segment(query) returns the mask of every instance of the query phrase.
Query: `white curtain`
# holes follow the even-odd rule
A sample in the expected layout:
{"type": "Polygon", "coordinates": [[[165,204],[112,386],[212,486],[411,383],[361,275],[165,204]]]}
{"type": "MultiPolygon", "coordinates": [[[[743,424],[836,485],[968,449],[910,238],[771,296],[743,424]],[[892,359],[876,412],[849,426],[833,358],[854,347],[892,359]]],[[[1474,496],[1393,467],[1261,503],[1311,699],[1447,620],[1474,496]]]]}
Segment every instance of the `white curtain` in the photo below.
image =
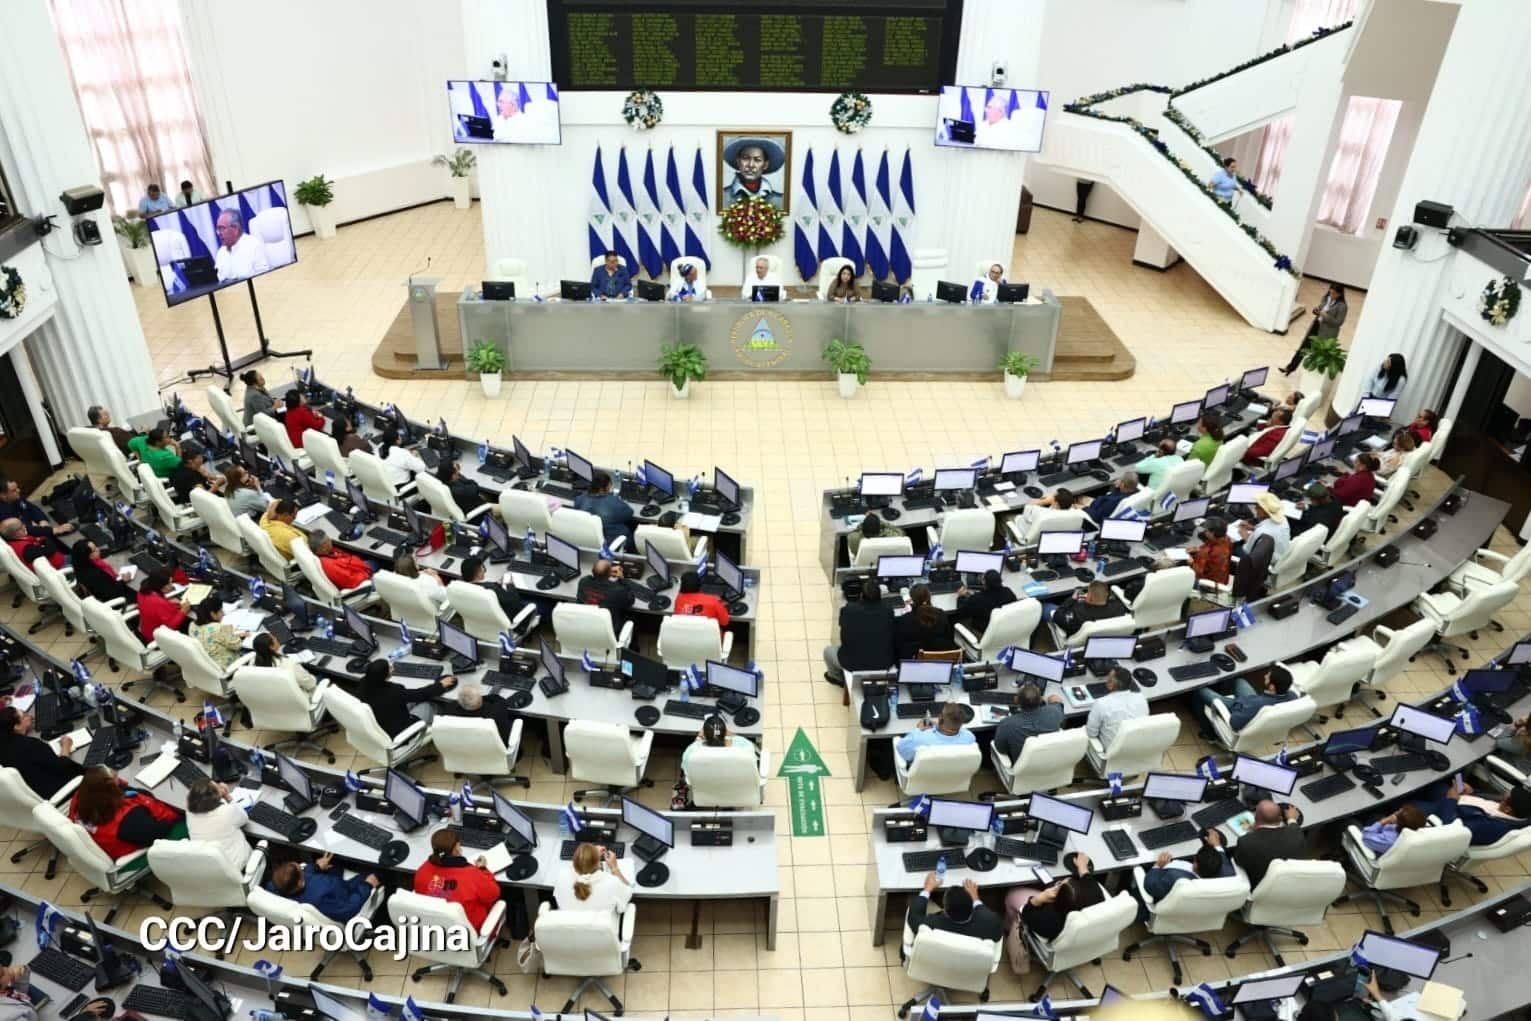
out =
{"type": "Polygon", "coordinates": [[[177,4],[172,0],[51,0],[55,23],[86,128],[93,145],[111,207],[120,215],[135,209],[149,182],[157,183],[172,198],[186,179],[205,195],[214,192],[210,157],[196,99],[177,4]]]}
{"type": "Polygon", "coordinates": [[[1514,220],[1511,225],[1512,229],[1520,229],[1531,226],[1531,179],[1528,179],[1527,190],[1514,220]]]}
{"type": "Polygon", "coordinates": [[[1317,217],[1318,224],[1328,225],[1348,234],[1355,234],[1363,230],[1402,104],[1401,101],[1366,97],[1352,97],[1347,108],[1339,142],[1322,192],[1317,217]]]}

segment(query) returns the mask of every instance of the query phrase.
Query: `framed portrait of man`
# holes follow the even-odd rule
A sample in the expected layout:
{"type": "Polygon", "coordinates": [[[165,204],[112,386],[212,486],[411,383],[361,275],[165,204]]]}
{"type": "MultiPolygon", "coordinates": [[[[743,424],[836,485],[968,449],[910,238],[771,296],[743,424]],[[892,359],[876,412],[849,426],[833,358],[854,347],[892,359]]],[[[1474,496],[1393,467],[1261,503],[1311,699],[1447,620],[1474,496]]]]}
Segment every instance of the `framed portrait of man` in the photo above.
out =
{"type": "Polygon", "coordinates": [[[792,131],[738,129],[717,131],[716,212],[747,196],[761,196],[784,212],[790,212],[790,172],[792,152],[792,131]]]}

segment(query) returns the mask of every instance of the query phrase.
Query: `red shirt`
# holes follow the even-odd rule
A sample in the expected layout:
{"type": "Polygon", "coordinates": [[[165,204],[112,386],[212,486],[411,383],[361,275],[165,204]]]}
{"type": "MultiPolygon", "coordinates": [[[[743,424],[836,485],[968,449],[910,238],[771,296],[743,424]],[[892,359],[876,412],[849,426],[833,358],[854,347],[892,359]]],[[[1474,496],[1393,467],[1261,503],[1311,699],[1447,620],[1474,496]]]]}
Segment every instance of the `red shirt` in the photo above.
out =
{"type": "Polygon", "coordinates": [[[302,434],[307,430],[312,429],[321,433],[326,432],[326,420],[306,406],[301,405],[296,408],[287,410],[283,421],[291,443],[295,449],[302,450],[302,434]]]}
{"type": "Polygon", "coordinates": [[[1430,440],[1433,435],[1433,429],[1427,426],[1412,424],[1408,428],[1408,432],[1415,438],[1416,442],[1421,444],[1430,440]]]}
{"type": "Polygon", "coordinates": [[[1288,427],[1284,426],[1275,426],[1267,429],[1250,444],[1243,458],[1243,463],[1247,465],[1258,465],[1274,451],[1286,434],[1288,427]]]}
{"type": "Polygon", "coordinates": [[[161,593],[150,593],[138,592],[136,601],[139,612],[139,628],[142,639],[146,642],[152,642],[155,629],[162,625],[174,630],[181,630],[187,618],[177,603],[173,602],[161,593]]]}
{"type": "Polygon", "coordinates": [[[414,893],[441,898],[462,905],[468,921],[476,931],[480,928],[495,902],[500,899],[500,885],[487,870],[469,864],[465,859],[458,857],[447,857],[441,865],[429,857],[414,874],[414,893]]]}
{"type": "Polygon", "coordinates": [[[1375,478],[1369,470],[1359,469],[1338,479],[1331,487],[1332,496],[1346,507],[1351,507],[1364,500],[1370,500],[1376,488],[1375,478]]]}
{"type": "MultiPolygon", "coordinates": [[[[126,793],[118,810],[111,820],[100,826],[86,827],[99,847],[115,860],[141,849],[141,845],[128,842],[117,833],[125,817],[136,808],[145,807],[157,822],[164,823],[178,819],[180,814],[177,810],[142,792],[126,793]]],[[[71,800],[68,813],[69,819],[78,821],[77,803],[78,797],[78,793],[71,800]]]]}
{"type": "Polygon", "coordinates": [[[728,627],[730,619],[726,604],[717,596],[707,593],[681,593],[676,597],[674,608],[675,614],[683,614],[707,616],[717,621],[720,628],[728,627]]]}
{"type": "Polygon", "coordinates": [[[340,589],[350,589],[361,585],[371,578],[372,571],[363,559],[353,554],[335,549],[330,553],[317,558],[326,577],[340,589]]]}
{"type": "MultiPolygon", "coordinates": [[[[33,561],[39,554],[29,555],[28,551],[32,546],[42,545],[45,541],[44,537],[28,536],[23,536],[19,539],[9,540],[9,544],[20,560],[36,573],[33,561]]],[[[63,568],[67,558],[62,552],[56,552],[45,556],[50,565],[57,569],[63,568]]]]}

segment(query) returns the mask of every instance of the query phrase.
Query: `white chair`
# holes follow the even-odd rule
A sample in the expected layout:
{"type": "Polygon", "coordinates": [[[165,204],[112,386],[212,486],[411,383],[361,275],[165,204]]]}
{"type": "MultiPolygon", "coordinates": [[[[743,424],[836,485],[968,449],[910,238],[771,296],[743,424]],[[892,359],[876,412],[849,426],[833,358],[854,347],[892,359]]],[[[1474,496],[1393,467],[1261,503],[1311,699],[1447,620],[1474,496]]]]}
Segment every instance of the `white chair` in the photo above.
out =
{"type": "Polygon", "coordinates": [[[1115,586],[1113,591],[1131,613],[1136,630],[1155,630],[1180,622],[1185,603],[1196,586],[1195,572],[1191,567],[1183,565],[1147,574],[1136,598],[1129,600],[1125,593],[1115,586]]]}
{"type": "Polygon", "coordinates": [[[1049,620],[1049,627],[1053,636],[1055,647],[1060,650],[1082,648],[1093,637],[1120,636],[1132,635],[1136,629],[1136,622],[1131,613],[1110,618],[1088,621],[1071,635],[1067,635],[1053,622],[1049,620]]]}
{"type": "Polygon", "coordinates": [[[316,476],[321,480],[325,480],[325,472],[333,473],[336,488],[343,487],[346,480],[353,476],[349,463],[341,452],[339,445],[333,437],[317,430],[310,429],[304,431],[301,438],[304,451],[314,466],[316,476]]]}
{"type": "Polygon", "coordinates": [[[527,261],[516,257],[504,257],[495,260],[488,266],[486,280],[511,282],[515,288],[515,295],[522,300],[532,300],[534,283],[530,276],[527,261]]]}
{"type": "Polygon", "coordinates": [[[1163,712],[1121,722],[1108,748],[1092,737],[1087,747],[1087,757],[1093,771],[1101,778],[1105,778],[1115,771],[1125,778],[1144,774],[1161,768],[1165,755],[1178,739],[1180,724],[1179,716],[1172,712],[1163,712]]]}
{"type": "Polygon", "coordinates": [[[751,287],[756,285],[769,286],[781,286],[782,282],[781,276],[784,264],[781,256],[769,255],[758,255],[753,258],[747,257],[743,260],[742,278],[741,285],[743,297],[748,300],[751,287]],[[763,281],[757,277],[755,268],[756,260],[764,258],[768,264],[766,276],[763,281]]]}
{"type": "Polygon", "coordinates": [[[1308,724],[1317,713],[1317,705],[1311,697],[1300,696],[1285,702],[1262,706],[1242,730],[1234,731],[1231,725],[1229,710],[1222,700],[1212,702],[1207,718],[1216,739],[1225,748],[1233,752],[1250,753],[1286,742],[1291,730],[1308,724]]]}
{"type": "Polygon", "coordinates": [[[347,606],[359,609],[377,601],[378,596],[370,579],[350,588],[341,589],[327,577],[318,558],[311,550],[306,539],[300,538],[292,541],[293,560],[317,600],[330,608],[338,611],[347,606]]]}
{"type": "Polygon", "coordinates": [[[416,720],[395,736],[390,736],[377,722],[371,707],[347,691],[330,685],[323,695],[323,706],[345,732],[347,742],[353,749],[378,765],[360,772],[373,772],[380,768],[406,769],[413,764],[434,761],[436,756],[422,752],[430,736],[424,720],[416,720]]]}
{"type": "Polygon", "coordinates": [[[570,779],[600,786],[576,791],[573,798],[579,802],[592,793],[602,794],[608,804],[624,791],[634,788],[652,786],[653,782],[644,778],[653,743],[653,732],[647,730],[635,738],[626,726],[576,719],[569,722],[563,732],[570,779]]]}
{"type": "Polygon", "coordinates": [[[1144,947],[1162,943],[1166,948],[1172,968],[1174,985],[1179,986],[1184,978],[1176,948],[1177,944],[1195,947],[1205,955],[1211,955],[1211,944],[1190,934],[1221,930],[1229,914],[1243,906],[1251,893],[1247,877],[1240,875],[1225,877],[1193,877],[1176,882],[1162,899],[1155,901],[1145,890],[1146,868],[1140,865],[1132,871],[1133,881],[1149,914],[1146,927],[1151,937],[1132,944],[1123,950],[1122,958],[1125,962],[1144,947]]]}
{"type": "Polygon", "coordinates": [[[442,599],[436,600],[428,597],[416,583],[416,579],[407,578],[392,571],[380,570],[373,575],[372,583],[377,594],[388,608],[391,619],[405,621],[413,631],[435,634],[439,620],[449,615],[452,609],[447,599],[446,590],[442,588],[442,599]]]}
{"type": "Polygon", "coordinates": [[[989,272],[991,267],[996,264],[1000,265],[1002,270],[1002,279],[1008,279],[1006,275],[1007,269],[1004,259],[991,259],[977,262],[975,266],[973,279],[987,278],[989,272]]]}
{"type": "Polygon", "coordinates": [[[139,464],[137,470],[142,486],[166,531],[176,537],[201,531],[205,526],[193,509],[176,503],[164,484],[147,465],[139,464]]]}
{"type": "Polygon", "coordinates": [[[553,626],[560,656],[577,660],[586,652],[599,664],[615,666],[622,650],[629,647],[633,637],[633,621],[625,621],[619,635],[614,631],[611,612],[602,607],[559,602],[553,609],[553,626]]]}
{"type": "Polygon", "coordinates": [[[1041,962],[1047,973],[1033,998],[1038,1000],[1057,977],[1066,977],[1084,999],[1092,999],[1092,994],[1072,973],[1073,968],[1111,953],[1119,947],[1121,933],[1134,922],[1137,911],[1136,901],[1127,893],[1121,892],[1107,900],[1069,914],[1058,937],[1050,942],[1028,931],[1025,937],[1033,955],[1041,962]]]}
{"type": "MultiPolygon", "coordinates": [[[[1504,582],[1521,583],[1531,571],[1531,543],[1524,545],[1511,557],[1486,548],[1477,549],[1472,558],[1456,569],[1449,578],[1449,582],[1459,595],[1465,596],[1471,588],[1489,587],[1504,582]]],[[[1498,622],[1490,621],[1495,630],[1504,630],[1498,622]]]]}
{"type": "MultiPolygon", "coordinates": [[[[265,889],[258,883],[248,891],[246,903],[247,909],[272,925],[296,930],[302,928],[315,933],[330,933],[329,937],[320,940],[323,945],[335,945],[337,949],[326,951],[307,978],[315,982],[339,953],[345,952],[355,960],[364,981],[371,982],[374,976],[365,951],[350,949],[342,951],[344,923],[335,922],[312,905],[289,899],[265,889]]],[[[386,888],[380,885],[373,889],[355,917],[366,920],[371,920],[381,906],[386,888]]],[[[266,841],[257,844],[257,854],[266,854],[266,841]]],[[[354,873],[342,873],[347,878],[354,878],[354,873]]]]}
{"type": "Polygon", "coordinates": [[[1400,502],[1411,511],[1415,508],[1409,496],[1419,496],[1413,487],[1429,464],[1433,450],[1433,442],[1427,441],[1406,454],[1395,474],[1406,474],[1410,488],[1400,502]]]}
{"type": "Polygon", "coordinates": [[[269,534],[250,518],[240,514],[235,520],[235,526],[244,542],[253,552],[259,565],[267,574],[285,585],[294,581],[300,574],[297,564],[283,556],[276,547],[269,534]]]}
{"type": "Polygon", "coordinates": [[[584,552],[599,552],[605,547],[615,554],[622,552],[626,545],[626,536],[620,536],[608,542],[605,538],[601,519],[593,514],[570,507],[559,507],[551,513],[548,533],[574,545],[584,552]]]}
{"type": "Polygon", "coordinates": [[[1272,940],[1275,935],[1285,936],[1306,947],[1310,938],[1295,926],[1315,927],[1323,924],[1328,909],[1343,893],[1346,882],[1344,867],[1338,862],[1325,860],[1279,859],[1272,861],[1264,877],[1254,889],[1241,914],[1242,920],[1255,930],[1229,942],[1225,949],[1226,956],[1233,959],[1241,946],[1253,940],[1260,940],[1279,968],[1285,961],[1272,940]]]}
{"type": "Polygon", "coordinates": [[[934,526],[926,526],[927,541],[932,548],[939,544],[952,557],[959,550],[989,551],[992,547],[995,533],[995,517],[992,511],[982,508],[967,508],[948,512],[941,518],[939,530],[934,526]]]}
{"type": "Polygon", "coordinates": [[[19,593],[12,601],[13,607],[19,606],[23,598],[32,603],[38,612],[38,619],[29,626],[28,634],[34,634],[41,630],[60,610],[41,580],[31,567],[24,563],[8,542],[0,542],[0,571],[11,578],[19,593]]]}
{"type": "Polygon", "coordinates": [[[1225,488],[1231,483],[1235,469],[1239,466],[1250,444],[1250,438],[1244,434],[1228,440],[1220,445],[1198,484],[1199,491],[1204,495],[1214,494],[1225,488]]]}
{"type": "Polygon", "coordinates": [[[1317,388],[1311,393],[1302,398],[1293,410],[1293,424],[1295,428],[1301,419],[1304,423],[1320,412],[1325,396],[1323,388],[1317,388]]]}
{"type": "MultiPolygon", "coordinates": [[[[1294,453],[1300,442],[1302,434],[1307,424],[1307,416],[1301,414],[1300,408],[1293,416],[1290,426],[1264,460],[1264,471],[1269,472],[1294,453]]],[[[1305,402],[1316,401],[1318,394],[1305,398],[1305,402]]]]}
{"type": "Polygon", "coordinates": [[[849,259],[841,257],[831,257],[820,262],[816,287],[818,301],[825,301],[829,287],[835,282],[841,268],[848,266],[854,269],[854,263],[849,259]]]}
{"type": "MultiPolygon", "coordinates": [[[[1462,858],[1450,864],[1443,875],[1440,890],[1442,904],[1451,906],[1446,880],[1455,879],[1472,886],[1481,894],[1489,893],[1489,887],[1473,873],[1488,862],[1509,858],[1531,851],[1531,827],[1522,827],[1506,833],[1491,844],[1474,846],[1470,844],[1462,858]]],[[[1484,769],[1501,790],[1525,784],[1525,775],[1496,756],[1489,756],[1484,763],[1484,769]]],[[[1439,824],[1439,820],[1432,816],[1432,823],[1439,824]]]]}
{"type": "Polygon", "coordinates": [[[420,495],[427,500],[432,515],[445,521],[455,521],[459,522],[475,520],[492,509],[492,504],[481,502],[470,510],[466,511],[459,506],[446,483],[427,473],[418,473],[415,478],[415,483],[420,495]]]}
{"type": "Polygon", "coordinates": [[[269,455],[280,458],[295,471],[309,471],[313,466],[307,455],[293,446],[284,425],[272,416],[262,412],[253,416],[252,425],[258,439],[269,455]]]}
{"type": "Polygon", "coordinates": [[[486,980],[499,996],[507,995],[507,986],[485,967],[497,943],[507,910],[506,901],[499,900],[491,907],[481,926],[475,930],[470,926],[463,906],[441,897],[419,894],[406,890],[396,890],[388,899],[387,905],[390,919],[396,927],[417,926],[428,932],[468,932],[470,937],[466,949],[450,949],[454,944],[423,940],[422,945],[412,950],[418,956],[436,962],[411,972],[411,979],[417,982],[429,974],[448,973],[446,1003],[453,1003],[465,975],[486,980]]]}
{"type": "Polygon", "coordinates": [[[1413,603],[1414,610],[1435,625],[1436,634],[1424,651],[1434,653],[1442,658],[1448,673],[1455,674],[1457,669],[1448,653],[1455,652],[1465,659],[1469,656],[1468,650],[1444,640],[1464,634],[1477,641],[1479,629],[1491,623],[1493,615],[1516,599],[1519,593],[1517,582],[1505,581],[1494,585],[1469,588],[1465,596],[1458,596],[1448,592],[1420,594],[1413,603]]]}
{"type": "Polygon", "coordinates": [[[682,256],[672,261],[670,268],[670,285],[672,292],[679,284],[688,268],[695,268],[697,272],[697,278],[694,286],[698,296],[707,300],[711,300],[713,296],[708,286],[707,277],[707,266],[703,259],[691,256],[682,256]]]}
{"type": "MultiPolygon", "coordinates": [[[[78,632],[89,638],[99,640],[84,619],[81,600],[75,591],[72,580],[72,569],[55,569],[45,558],[37,558],[32,564],[37,581],[44,591],[46,600],[52,603],[63,617],[65,636],[72,636],[78,632]]],[[[120,597],[111,601],[107,605],[121,607],[125,600],[120,597]]]]}
{"type": "Polygon", "coordinates": [[[1430,441],[1432,445],[1432,461],[1439,461],[1440,457],[1444,452],[1454,425],[1454,419],[1443,417],[1438,420],[1437,427],[1430,441]]]}
{"type": "Polygon", "coordinates": [[[1030,648],[1031,638],[1041,618],[1041,603],[1035,599],[1027,597],[993,610],[981,638],[975,635],[965,624],[959,623],[954,626],[954,634],[966,657],[976,662],[993,662],[1002,650],[1008,647],[1030,648]]]}
{"type": "Polygon", "coordinates": [[[1124,517],[1131,513],[1147,518],[1151,515],[1154,505],[1154,497],[1153,490],[1141,485],[1137,491],[1123,499],[1109,517],[1114,518],[1124,517]]]}
{"type": "Polygon", "coordinates": [[[1084,728],[1076,727],[1030,737],[1023,744],[1020,754],[1013,762],[992,743],[990,749],[991,761],[1005,791],[1013,795],[1051,791],[1072,783],[1076,767],[1086,754],[1088,738],[1084,728]]]}
{"type": "MultiPolygon", "coordinates": [[[[195,839],[159,839],[148,847],[148,869],[169,889],[171,903],[183,913],[203,917],[211,915],[223,916],[229,908],[245,908],[249,891],[258,884],[265,867],[265,854],[251,853],[242,869],[236,868],[215,842],[195,839]]],[[[225,957],[221,945],[217,951],[218,959],[225,957]]]]}
{"type": "Polygon", "coordinates": [[[1379,855],[1365,846],[1360,826],[1352,824],[1345,831],[1342,844],[1356,877],[1364,886],[1363,890],[1340,897],[1336,904],[1360,899],[1371,902],[1381,917],[1385,931],[1390,935],[1395,931],[1386,907],[1389,902],[1404,906],[1414,917],[1421,914],[1421,905],[1395,891],[1409,887],[1440,884],[1445,869],[1464,855],[1470,843],[1472,833],[1458,819],[1447,825],[1401,831],[1392,847],[1379,855]]]}
{"type": "MultiPolygon", "coordinates": [[[[1369,641],[1343,641],[1331,647],[1321,660],[1290,663],[1280,662],[1292,675],[1294,689],[1312,699],[1319,710],[1332,706],[1336,707],[1334,714],[1338,719],[1343,717],[1345,707],[1352,699],[1359,686],[1371,672],[1375,664],[1379,647],[1369,641]]],[[[1328,722],[1326,716],[1318,714],[1315,718],[1318,723],[1328,722]]],[[[1321,736],[1309,726],[1309,731],[1316,741],[1321,736]]]]}
{"type": "Polygon", "coordinates": [[[697,535],[692,545],[688,547],[685,536],[679,530],[651,524],[639,524],[635,530],[635,542],[637,555],[646,556],[651,543],[666,561],[673,563],[695,564],[706,552],[709,538],[705,535],[697,535]]]}
{"type": "Polygon", "coordinates": [[[661,618],[657,647],[659,657],[671,670],[682,670],[692,665],[703,667],[709,660],[727,663],[733,647],[733,633],[722,629],[714,618],[692,615],[667,615],[661,618]]]}
{"type": "Polygon", "coordinates": [[[1192,459],[1172,467],[1166,472],[1159,485],[1153,488],[1153,518],[1161,518],[1170,516],[1174,510],[1160,506],[1162,499],[1167,492],[1173,492],[1177,501],[1183,502],[1189,498],[1204,475],[1207,466],[1198,459],[1192,459]]]}
{"type": "Polygon", "coordinates": [[[264,246],[269,266],[281,266],[292,257],[293,243],[290,220],[285,210],[269,208],[258,212],[249,220],[248,233],[264,246]]]}
{"type": "MultiPolygon", "coordinates": [[[[149,674],[148,691],[139,699],[144,702],[159,689],[170,690],[178,702],[185,701],[185,690],[172,685],[164,679],[163,667],[169,661],[164,653],[154,642],[144,643],[135,629],[129,627],[128,621],[137,619],[136,608],[125,612],[110,607],[92,597],[86,597],[81,600],[84,617],[91,630],[101,636],[111,669],[122,667],[149,674]]],[[[124,682],[121,686],[124,690],[130,690],[139,682],[135,679],[124,682]]]]}
{"type": "Polygon", "coordinates": [[[898,1018],[907,1018],[912,1008],[939,995],[943,1007],[950,1003],[952,990],[977,994],[981,1002],[988,1002],[990,976],[998,969],[1004,942],[983,940],[922,925],[917,932],[911,932],[906,921],[901,948],[905,971],[910,979],[928,985],[923,991],[902,1004],[897,1011],[898,1018]]]}
{"type": "Polygon", "coordinates": [[[133,504],[143,503],[147,497],[131,463],[116,445],[109,433],[90,427],[71,427],[67,435],[70,446],[79,454],[85,463],[88,477],[103,492],[114,489],[123,499],[133,504]]]}
{"type": "Polygon", "coordinates": [[[551,512],[549,508],[549,498],[537,492],[506,489],[500,491],[498,500],[508,536],[518,539],[523,538],[528,530],[534,532],[537,542],[544,542],[546,534],[551,524],[551,512]]]}
{"type": "Polygon", "coordinates": [[[207,528],[210,540],[219,547],[242,557],[248,557],[251,551],[238,526],[235,514],[225,498],[208,490],[199,488],[191,491],[189,498],[193,511],[207,528]]]}
{"type": "MultiPolygon", "coordinates": [[[[1405,628],[1396,630],[1380,625],[1375,626],[1370,637],[1358,636],[1350,640],[1356,644],[1369,644],[1375,651],[1372,669],[1361,683],[1361,690],[1371,690],[1380,701],[1388,697],[1381,687],[1402,672],[1408,663],[1431,642],[1435,634],[1435,624],[1427,618],[1421,618],[1405,628]],[[1378,645],[1379,638],[1387,644],[1378,645]]],[[[1375,718],[1381,715],[1374,707],[1366,706],[1375,718]]]]}
{"type": "MultiPolygon", "coordinates": [[[[111,858],[95,841],[82,824],[70,820],[60,808],[41,800],[33,809],[33,829],[42,833],[51,845],[65,857],[72,869],[82,877],[90,887],[77,896],[81,904],[88,904],[99,895],[116,898],[101,921],[109,926],[131,890],[151,874],[147,866],[147,848],[140,849],[116,859],[111,858]]],[[[174,906],[151,892],[151,897],[159,907],[168,910],[174,906]]]]}
{"type": "MultiPolygon", "coordinates": [[[[1079,508],[1060,509],[1039,507],[1030,515],[1023,514],[1011,517],[1006,526],[1018,545],[1025,547],[1037,546],[1041,533],[1056,531],[1079,531],[1087,528],[1089,519],[1086,512],[1079,508]]],[[[987,549],[987,544],[976,548],[987,549]]]]}
{"type": "MultiPolygon", "coordinates": [[[[604,265],[604,256],[595,256],[590,261],[590,270],[593,272],[596,268],[604,265]]],[[[624,256],[618,255],[616,257],[620,267],[629,268],[627,260],[624,256]]]]}
{"type": "Polygon", "coordinates": [[[291,747],[298,751],[311,750],[323,756],[333,765],[336,755],[315,740],[325,715],[325,700],[330,684],[328,679],[318,680],[312,693],[305,692],[289,670],[279,667],[261,667],[245,665],[235,669],[231,682],[232,691],[251,715],[252,728],[262,731],[290,733],[296,736],[265,744],[268,751],[291,747]]]}
{"type": "Polygon", "coordinates": [[[862,539],[857,548],[857,552],[851,566],[859,568],[864,567],[875,567],[880,556],[912,555],[913,551],[912,540],[906,535],[895,536],[880,536],[862,539]]]}
{"type": "Polygon", "coordinates": [[[1271,564],[1268,574],[1270,590],[1279,590],[1300,583],[1303,579],[1309,562],[1326,540],[1327,533],[1322,525],[1313,525],[1293,537],[1285,554],[1271,564]]]}
{"type": "Polygon", "coordinates": [[[1365,518],[1362,527],[1364,531],[1374,534],[1385,533],[1388,524],[1396,522],[1398,518],[1392,513],[1407,493],[1409,479],[1400,472],[1396,472],[1387,482],[1380,497],[1365,518]]]}
{"type": "Polygon", "coordinates": [[[151,232],[150,239],[157,258],[163,285],[167,293],[172,293],[177,287],[177,278],[171,264],[175,260],[187,258],[190,254],[189,246],[183,234],[176,230],[161,228],[151,232]]]}
{"type": "MultiPolygon", "coordinates": [[[[32,850],[50,845],[48,840],[39,833],[33,811],[36,806],[47,802],[28,786],[18,770],[9,766],[0,768],[0,827],[16,831],[18,835],[34,836],[38,839],[10,855],[10,862],[17,864],[32,850]]],[[[80,783],[77,779],[66,783],[52,799],[55,804],[66,803],[80,783]]],[[[46,868],[45,879],[51,880],[55,876],[60,851],[53,848],[46,868]]]]}
{"type": "Polygon", "coordinates": [[[763,802],[765,790],[770,778],[770,756],[766,749],[754,749],[730,744],[722,747],[698,746],[689,750],[685,778],[690,787],[692,804],[699,808],[726,808],[742,810],[759,807],[763,802]]]}
{"type": "Polygon", "coordinates": [[[253,427],[246,427],[243,423],[241,410],[236,409],[229,394],[218,386],[207,386],[206,395],[215,416],[220,420],[226,432],[237,438],[254,439],[253,427]]]}
{"type": "Polygon", "coordinates": [[[383,460],[376,455],[363,450],[357,449],[348,454],[346,460],[352,474],[357,480],[368,499],[393,507],[399,507],[405,497],[412,495],[416,489],[416,484],[413,480],[403,487],[396,486],[391,470],[383,460]]]}
{"type": "Polygon", "coordinates": [[[154,631],[154,643],[180,670],[183,679],[188,686],[202,692],[206,703],[210,703],[226,717],[224,735],[228,734],[233,722],[233,714],[227,711],[234,699],[230,683],[234,671],[244,660],[237,660],[227,668],[220,668],[211,658],[200,642],[186,634],[161,625],[154,631]]]}
{"type": "Polygon", "coordinates": [[[470,777],[475,789],[506,783],[529,787],[529,778],[513,774],[519,756],[523,725],[521,718],[513,721],[508,741],[502,740],[496,723],[489,719],[443,715],[437,715],[431,724],[430,735],[444,769],[456,775],[470,777]]]}
{"type": "Polygon", "coordinates": [[[459,616],[462,628],[479,641],[496,645],[502,633],[508,633],[519,641],[538,626],[541,618],[534,603],[527,601],[513,620],[507,619],[494,593],[481,585],[460,580],[454,580],[448,583],[446,590],[449,604],[459,616]]]}
{"type": "Polygon", "coordinates": [[[893,754],[897,783],[903,797],[907,799],[920,795],[937,795],[967,792],[983,761],[977,742],[963,745],[931,745],[918,749],[913,761],[905,761],[895,749],[893,754]]]}
{"type": "Polygon", "coordinates": [[[1370,501],[1362,500],[1348,510],[1327,540],[1321,545],[1312,558],[1313,563],[1324,568],[1335,566],[1352,558],[1352,546],[1357,547],[1356,552],[1360,552],[1359,548],[1365,541],[1358,537],[1367,520],[1372,508],[1370,501]]]}
{"type": "Polygon", "coordinates": [[[583,995],[592,987],[605,996],[615,1014],[620,1015],[624,1010],[622,1002],[602,979],[637,969],[639,962],[630,956],[636,921],[636,905],[629,902],[620,918],[608,917],[603,913],[574,910],[556,910],[548,900],[540,905],[535,925],[535,942],[542,955],[544,975],[572,977],[579,980],[561,1010],[562,1014],[572,1014],[583,995]]]}

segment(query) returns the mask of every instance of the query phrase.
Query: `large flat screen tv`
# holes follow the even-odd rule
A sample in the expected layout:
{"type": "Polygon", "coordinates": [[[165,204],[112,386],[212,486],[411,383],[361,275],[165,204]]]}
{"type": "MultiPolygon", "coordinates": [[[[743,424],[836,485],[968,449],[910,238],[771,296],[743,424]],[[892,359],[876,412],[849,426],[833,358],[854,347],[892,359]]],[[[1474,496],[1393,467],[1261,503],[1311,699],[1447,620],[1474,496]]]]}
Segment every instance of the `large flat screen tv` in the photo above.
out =
{"type": "Polygon", "coordinates": [[[459,144],[492,143],[561,145],[561,127],[558,92],[555,85],[546,82],[474,81],[447,81],[447,87],[454,139],[459,144]]]}
{"type": "Polygon", "coordinates": [[[284,182],[274,180],[180,209],[152,216],[147,221],[167,304],[173,306],[294,263],[297,259],[284,182]]]}
{"type": "Polygon", "coordinates": [[[1026,152],[1037,152],[1041,150],[1049,93],[1045,91],[1017,90],[978,86],[943,86],[939,97],[935,144],[940,146],[1026,152]]]}

